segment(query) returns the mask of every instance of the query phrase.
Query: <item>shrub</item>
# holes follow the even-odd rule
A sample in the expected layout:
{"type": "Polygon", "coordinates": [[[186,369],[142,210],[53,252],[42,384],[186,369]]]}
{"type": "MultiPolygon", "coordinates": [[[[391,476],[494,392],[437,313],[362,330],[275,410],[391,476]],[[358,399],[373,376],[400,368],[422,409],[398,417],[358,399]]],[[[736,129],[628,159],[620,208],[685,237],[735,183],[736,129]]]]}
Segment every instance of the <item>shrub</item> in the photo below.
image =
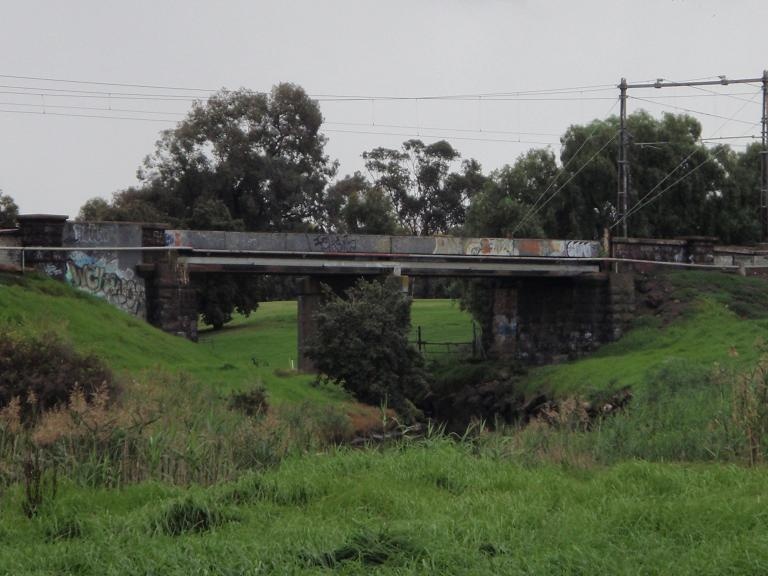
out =
{"type": "Polygon", "coordinates": [[[24,422],[42,413],[66,405],[73,391],[79,388],[88,399],[98,390],[106,391],[113,398],[117,391],[117,384],[110,369],[97,356],[80,354],[71,345],[60,340],[56,335],[49,333],[39,337],[18,338],[4,332],[0,337],[0,408],[10,405],[14,398],[21,399],[20,414],[24,422]]]}
{"type": "Polygon", "coordinates": [[[308,351],[319,371],[330,380],[343,386],[362,402],[375,405],[389,404],[405,417],[416,417],[416,406],[427,396],[429,389],[429,377],[422,358],[408,340],[410,325],[410,298],[401,292],[399,280],[391,277],[383,282],[370,282],[362,280],[346,291],[345,299],[327,290],[327,299],[316,315],[318,326],[317,338],[308,351]]]}
{"type": "Polygon", "coordinates": [[[231,395],[228,402],[229,408],[243,413],[248,416],[253,417],[262,415],[267,412],[269,407],[267,399],[267,394],[266,389],[260,385],[246,392],[236,392],[231,395]]]}

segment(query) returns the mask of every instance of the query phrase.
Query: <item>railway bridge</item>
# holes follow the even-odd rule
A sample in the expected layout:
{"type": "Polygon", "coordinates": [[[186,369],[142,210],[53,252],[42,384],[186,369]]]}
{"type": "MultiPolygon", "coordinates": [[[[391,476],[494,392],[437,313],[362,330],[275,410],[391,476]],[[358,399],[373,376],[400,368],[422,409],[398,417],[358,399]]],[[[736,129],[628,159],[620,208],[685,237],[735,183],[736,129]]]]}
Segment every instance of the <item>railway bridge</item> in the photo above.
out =
{"type": "Polygon", "coordinates": [[[768,265],[768,251],[716,247],[713,238],[693,238],[669,240],[625,239],[601,242],[584,240],[390,236],[311,233],[262,233],[178,230],[157,223],[70,222],[65,215],[23,215],[16,229],[0,231],[0,269],[22,271],[33,269],[99,297],[165,331],[197,340],[195,278],[202,274],[225,273],[302,276],[298,298],[298,367],[309,371],[312,367],[304,352],[315,331],[314,312],[321,303],[321,282],[341,291],[358,277],[399,276],[405,288],[411,276],[486,278],[492,310],[490,324],[483,327],[495,355],[537,364],[581,356],[621,336],[634,311],[633,275],[626,266],[656,263],[738,269],[745,266],[768,265]]]}

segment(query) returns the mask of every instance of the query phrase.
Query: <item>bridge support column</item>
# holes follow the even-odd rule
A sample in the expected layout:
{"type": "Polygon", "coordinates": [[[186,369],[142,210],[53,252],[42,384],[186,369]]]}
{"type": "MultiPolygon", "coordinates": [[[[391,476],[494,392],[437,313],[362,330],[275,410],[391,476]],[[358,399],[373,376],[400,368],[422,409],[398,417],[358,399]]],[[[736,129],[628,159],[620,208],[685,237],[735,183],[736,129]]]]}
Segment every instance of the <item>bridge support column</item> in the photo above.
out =
{"type": "Polygon", "coordinates": [[[517,355],[518,307],[518,291],[517,286],[510,283],[506,283],[495,288],[493,292],[492,329],[493,337],[490,351],[492,356],[500,358],[513,358],[517,355]]]}
{"type": "Polygon", "coordinates": [[[314,362],[308,357],[307,352],[317,334],[317,322],[315,316],[322,302],[322,294],[320,282],[316,277],[306,277],[301,279],[299,283],[298,306],[298,369],[304,372],[315,372],[314,362]]]}
{"type": "Polygon", "coordinates": [[[166,332],[176,335],[185,337],[196,342],[198,338],[197,327],[197,298],[195,290],[191,286],[185,270],[177,265],[174,257],[169,257],[167,261],[156,262],[154,276],[148,283],[147,297],[148,309],[148,318],[150,323],[166,332]]]}

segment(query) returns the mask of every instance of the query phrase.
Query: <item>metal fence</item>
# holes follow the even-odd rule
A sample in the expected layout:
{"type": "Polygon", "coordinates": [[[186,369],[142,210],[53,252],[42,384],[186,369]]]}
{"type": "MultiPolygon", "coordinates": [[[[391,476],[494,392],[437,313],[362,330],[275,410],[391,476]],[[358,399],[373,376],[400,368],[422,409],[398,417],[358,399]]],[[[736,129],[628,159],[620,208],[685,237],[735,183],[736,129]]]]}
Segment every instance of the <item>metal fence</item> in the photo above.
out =
{"type": "Polygon", "coordinates": [[[425,339],[422,330],[422,326],[417,326],[417,339],[411,341],[422,355],[435,354],[465,353],[473,358],[479,357],[481,350],[479,343],[479,336],[476,324],[472,321],[472,341],[430,341],[425,339]]]}

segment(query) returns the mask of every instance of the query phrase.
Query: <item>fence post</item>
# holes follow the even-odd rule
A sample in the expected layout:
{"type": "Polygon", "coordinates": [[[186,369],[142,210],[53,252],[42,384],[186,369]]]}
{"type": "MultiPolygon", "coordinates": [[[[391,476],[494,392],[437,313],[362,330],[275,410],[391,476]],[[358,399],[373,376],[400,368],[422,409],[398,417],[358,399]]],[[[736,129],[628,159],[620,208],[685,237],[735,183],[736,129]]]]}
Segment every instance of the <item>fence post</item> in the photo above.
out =
{"type": "Polygon", "coordinates": [[[422,353],[422,327],[419,325],[417,328],[418,337],[417,344],[418,349],[419,353],[422,353]]]}

